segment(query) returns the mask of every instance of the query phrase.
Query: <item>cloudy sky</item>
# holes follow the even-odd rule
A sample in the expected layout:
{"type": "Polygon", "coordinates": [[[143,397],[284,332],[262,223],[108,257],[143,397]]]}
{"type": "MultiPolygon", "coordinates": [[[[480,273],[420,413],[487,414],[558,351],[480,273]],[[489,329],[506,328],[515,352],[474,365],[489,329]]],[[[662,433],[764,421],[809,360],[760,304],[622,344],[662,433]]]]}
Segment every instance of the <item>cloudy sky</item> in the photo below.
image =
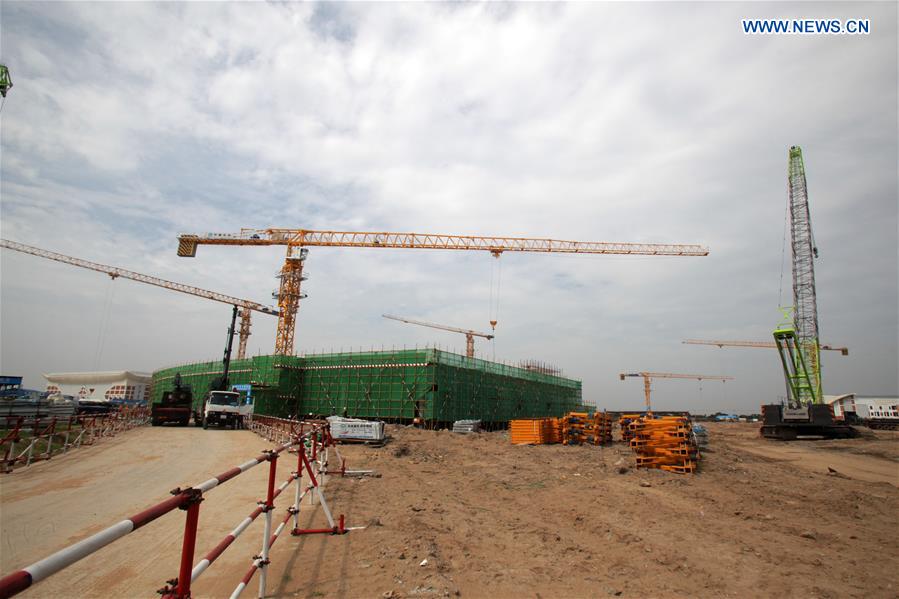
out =
{"type": "MultiPolygon", "coordinates": [[[[825,393],[897,394],[897,5],[893,3],[388,4],[50,3],[3,1],[0,55],[15,83],[2,108],[1,237],[270,304],[284,248],[200,247],[196,259],[176,258],[177,233],[237,232],[241,227],[400,231],[547,237],[588,241],[702,243],[712,252],[701,258],[505,254],[498,262],[485,253],[312,248],[296,336],[298,352],[434,344],[464,352],[464,337],[381,319],[384,312],[483,330],[489,328],[491,279],[500,277],[497,340],[477,342],[480,356],[508,361],[542,359],[583,381],[584,399],[607,409],[638,408],[643,402],[639,380],[618,381],[617,372],[642,370],[733,375],[732,382],[658,381],[653,402],[658,409],[748,411],[785,393],[778,359],[774,351],[682,345],[684,338],[767,340],[791,297],[789,255],[783,260],[787,157],[791,144],[804,148],[814,232],[820,252],[816,267],[821,341],[851,347],[848,358],[827,352],[823,359],[825,393]],[[741,18],[871,18],[869,36],[746,36],[741,18]]],[[[3,250],[0,254],[0,366],[4,374],[22,374],[31,387],[44,388],[43,372],[126,369],[149,371],[179,362],[221,358],[230,307],[3,250]]],[[[272,353],[276,319],[256,315],[250,353],[272,353]]]]}

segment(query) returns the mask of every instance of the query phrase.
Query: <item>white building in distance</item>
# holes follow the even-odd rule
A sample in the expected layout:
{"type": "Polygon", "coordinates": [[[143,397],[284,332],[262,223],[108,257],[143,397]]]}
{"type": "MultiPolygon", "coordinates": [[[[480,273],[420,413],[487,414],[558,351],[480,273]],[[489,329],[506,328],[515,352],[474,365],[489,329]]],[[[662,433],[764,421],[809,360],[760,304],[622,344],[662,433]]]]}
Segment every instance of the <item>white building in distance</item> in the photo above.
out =
{"type": "Polygon", "coordinates": [[[854,393],[839,395],[824,395],[824,403],[833,406],[834,415],[839,418],[847,412],[853,412],[860,418],[899,418],[899,398],[885,396],[881,397],[865,396],[859,396],[854,393]]]}
{"type": "Polygon", "coordinates": [[[47,382],[47,391],[51,393],[59,393],[76,397],[80,400],[99,401],[122,400],[141,402],[149,401],[150,396],[149,390],[153,375],[149,373],[126,371],[102,372],[56,373],[43,375],[47,382]]]}

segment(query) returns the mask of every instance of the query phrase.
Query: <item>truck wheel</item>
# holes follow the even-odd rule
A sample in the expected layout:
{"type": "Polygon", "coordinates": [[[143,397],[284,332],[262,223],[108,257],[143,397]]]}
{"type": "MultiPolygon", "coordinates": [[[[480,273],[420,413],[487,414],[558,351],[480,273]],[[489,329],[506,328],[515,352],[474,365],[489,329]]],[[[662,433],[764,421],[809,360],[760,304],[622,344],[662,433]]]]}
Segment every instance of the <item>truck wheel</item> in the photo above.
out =
{"type": "Polygon", "coordinates": [[[151,421],[151,425],[154,426],[154,427],[159,425],[159,423],[158,419],[153,418],[151,421]]]}

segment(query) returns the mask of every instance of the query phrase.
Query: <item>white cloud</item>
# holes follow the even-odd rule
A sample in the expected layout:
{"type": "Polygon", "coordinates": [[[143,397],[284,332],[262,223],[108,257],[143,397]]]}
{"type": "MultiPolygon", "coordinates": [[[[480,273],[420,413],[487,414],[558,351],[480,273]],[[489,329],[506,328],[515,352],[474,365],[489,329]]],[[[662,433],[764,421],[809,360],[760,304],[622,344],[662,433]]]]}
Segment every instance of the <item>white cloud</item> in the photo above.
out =
{"type": "MultiPolygon", "coordinates": [[[[876,34],[864,37],[756,37],[738,32],[745,5],[492,4],[92,4],[4,5],[4,55],[16,82],[2,114],[2,234],[6,237],[261,301],[274,286],[282,251],[203,247],[194,261],[174,257],[175,234],[271,226],[545,236],[587,240],[704,243],[713,253],[699,260],[505,255],[497,356],[546,359],[585,381],[585,394],[610,407],[633,406],[641,391],[616,384],[619,369],[697,370],[729,367],[740,373],[727,398],[746,409],[781,392],[776,360],[739,353],[727,364],[717,354],[679,345],[682,337],[764,337],[776,321],[787,147],[798,142],[806,148],[815,232],[823,253],[819,271],[822,328],[830,341],[859,347],[851,361],[834,364],[832,384],[848,390],[895,393],[896,341],[878,331],[896,331],[896,7],[868,4],[876,34]],[[855,311],[855,300],[873,307],[855,311]]],[[[402,309],[412,316],[483,329],[487,320],[491,257],[451,253],[314,250],[297,337],[300,349],[444,340],[425,330],[382,321],[380,313],[402,309]]],[[[193,300],[122,290],[121,312],[154,326],[120,325],[140,342],[116,346],[115,355],[142,368],[220,354],[222,313],[193,300]],[[171,336],[196,331],[171,357],[171,336]]],[[[106,287],[3,252],[3,362],[30,375],[67,359],[64,345],[26,362],[15,347],[48,345],[28,332],[41,315],[23,297],[48,291],[47,278],[62,278],[89,302],[104,303],[106,287]]],[[[253,351],[269,351],[275,326],[259,318],[254,330],[253,351]]],[[[850,16],[853,7],[802,5],[810,16],[850,16]]],[[[97,334],[87,320],[72,326],[70,348],[97,334]]],[[[696,405],[696,394],[671,387],[671,407],[696,405]]],[[[794,8],[765,5],[766,16],[785,15],[794,8]]],[[[77,322],[77,310],[62,303],[58,309],[77,322]]],[[[703,396],[701,409],[715,409],[715,399],[703,396]]]]}

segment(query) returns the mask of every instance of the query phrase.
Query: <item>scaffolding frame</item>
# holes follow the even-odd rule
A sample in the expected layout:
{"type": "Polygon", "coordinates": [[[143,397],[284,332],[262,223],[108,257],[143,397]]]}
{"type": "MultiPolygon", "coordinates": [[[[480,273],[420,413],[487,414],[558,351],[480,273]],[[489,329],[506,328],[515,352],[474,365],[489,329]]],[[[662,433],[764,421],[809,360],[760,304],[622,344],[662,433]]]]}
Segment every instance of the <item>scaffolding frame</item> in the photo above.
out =
{"type": "MultiPolygon", "coordinates": [[[[479,419],[488,427],[505,426],[511,419],[562,416],[569,411],[583,411],[581,382],[544,372],[474,358],[434,348],[308,354],[304,356],[261,356],[233,362],[232,384],[251,384],[256,413],[280,417],[341,415],[404,423],[416,421],[430,427],[441,427],[463,419],[479,419]]],[[[171,367],[154,373],[151,396],[156,400],[169,387],[176,373],[198,393],[204,393],[221,368],[220,362],[202,362],[171,367]]]]}

